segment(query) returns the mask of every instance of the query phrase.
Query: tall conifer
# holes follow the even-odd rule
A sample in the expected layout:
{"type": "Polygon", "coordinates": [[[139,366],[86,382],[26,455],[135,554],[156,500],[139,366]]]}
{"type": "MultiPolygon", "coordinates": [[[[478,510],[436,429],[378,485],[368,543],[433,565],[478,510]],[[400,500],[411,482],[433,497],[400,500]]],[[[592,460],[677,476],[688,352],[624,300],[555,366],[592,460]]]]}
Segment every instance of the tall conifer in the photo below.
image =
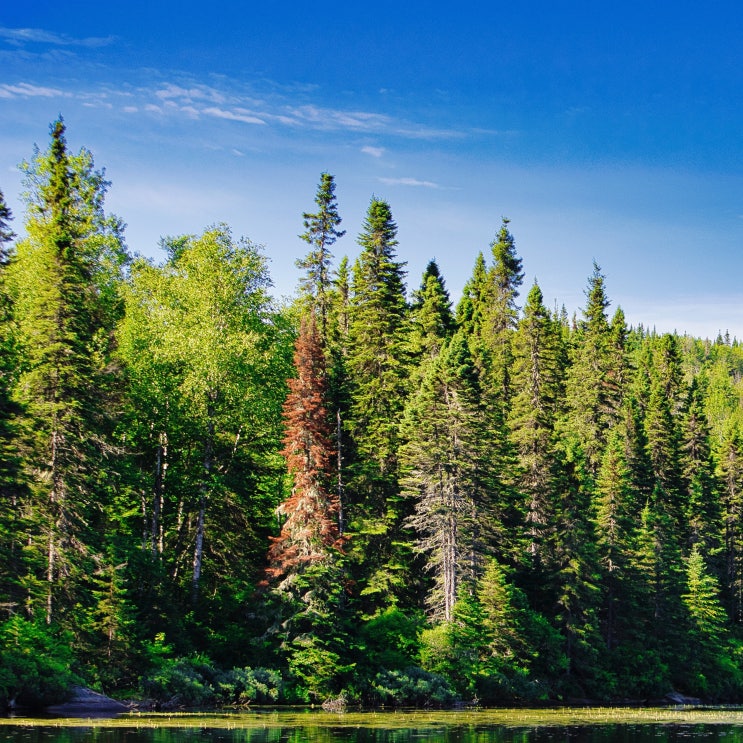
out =
{"type": "Polygon", "coordinates": [[[325,343],[326,338],[329,309],[331,285],[330,265],[332,260],[330,249],[337,239],[345,235],[345,230],[337,230],[342,220],[338,212],[334,177],[323,171],[315,199],[318,209],[316,213],[303,213],[305,231],[299,237],[311,246],[308,254],[297,262],[298,267],[305,270],[306,274],[300,281],[306,307],[317,316],[321,337],[325,343]]]}
{"type": "Polygon", "coordinates": [[[292,574],[302,571],[306,564],[326,559],[329,550],[339,539],[338,518],[339,504],[331,486],[334,452],[325,404],[326,388],[325,359],[313,315],[304,319],[295,345],[294,364],[297,376],[289,380],[289,392],[284,405],[285,434],[283,451],[293,483],[291,496],[280,505],[279,512],[284,519],[280,535],[274,539],[268,554],[269,564],[268,575],[274,578],[282,577],[291,578],[292,574]]]}

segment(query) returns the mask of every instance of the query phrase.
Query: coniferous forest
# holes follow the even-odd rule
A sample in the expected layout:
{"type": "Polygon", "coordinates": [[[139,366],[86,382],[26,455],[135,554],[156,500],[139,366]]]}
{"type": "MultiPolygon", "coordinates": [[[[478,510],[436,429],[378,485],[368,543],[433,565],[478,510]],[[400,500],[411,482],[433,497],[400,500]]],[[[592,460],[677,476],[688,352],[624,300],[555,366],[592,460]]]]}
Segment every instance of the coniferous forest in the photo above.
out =
{"type": "Polygon", "coordinates": [[[577,317],[546,305],[538,284],[523,286],[523,265],[507,218],[480,256],[456,305],[434,261],[420,279],[407,278],[390,203],[371,198],[353,262],[334,256],[343,233],[333,175],[324,172],[303,223],[302,280],[290,307],[275,303],[263,250],[219,223],[195,235],[163,237],[164,263],[131,256],[123,239],[123,222],[104,208],[108,182],[88,151],[70,152],[62,119],[52,123],[50,145],[23,163],[25,214],[12,215],[0,193],[0,705],[41,705],[60,698],[73,683],[170,706],[328,701],[382,705],[656,699],[673,690],[710,700],[743,701],[743,347],[726,336],[711,341],[628,326],[620,308],[613,312],[600,266],[587,267],[585,306],[577,317]]]}

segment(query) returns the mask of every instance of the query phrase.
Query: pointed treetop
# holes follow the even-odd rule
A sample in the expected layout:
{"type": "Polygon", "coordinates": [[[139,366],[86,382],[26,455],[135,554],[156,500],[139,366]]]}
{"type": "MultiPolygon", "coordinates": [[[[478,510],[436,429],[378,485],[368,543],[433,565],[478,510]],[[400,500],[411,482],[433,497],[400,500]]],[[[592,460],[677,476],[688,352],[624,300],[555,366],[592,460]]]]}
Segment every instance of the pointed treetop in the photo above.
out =
{"type": "Polygon", "coordinates": [[[521,285],[524,275],[522,269],[522,260],[517,256],[514,239],[508,228],[510,219],[503,217],[501,227],[495,239],[491,244],[491,249],[494,261],[493,269],[496,286],[503,291],[510,291],[515,299],[518,295],[517,287],[521,285]]]}
{"type": "Polygon", "coordinates": [[[397,245],[397,226],[393,219],[390,207],[388,203],[373,196],[370,203],[363,225],[363,229],[358,239],[358,243],[363,247],[373,249],[377,252],[380,250],[387,253],[388,249],[397,245]]]}
{"type": "Polygon", "coordinates": [[[7,258],[7,252],[5,245],[11,241],[16,236],[10,227],[9,223],[12,219],[12,213],[5,201],[2,191],[0,189],[0,263],[4,263],[7,258]]]}
{"type": "Polygon", "coordinates": [[[318,209],[317,213],[303,213],[303,222],[306,232],[301,234],[300,238],[311,245],[329,247],[339,238],[345,235],[345,230],[336,229],[342,220],[338,213],[337,201],[335,194],[336,186],[333,175],[323,171],[315,199],[318,209]]]}

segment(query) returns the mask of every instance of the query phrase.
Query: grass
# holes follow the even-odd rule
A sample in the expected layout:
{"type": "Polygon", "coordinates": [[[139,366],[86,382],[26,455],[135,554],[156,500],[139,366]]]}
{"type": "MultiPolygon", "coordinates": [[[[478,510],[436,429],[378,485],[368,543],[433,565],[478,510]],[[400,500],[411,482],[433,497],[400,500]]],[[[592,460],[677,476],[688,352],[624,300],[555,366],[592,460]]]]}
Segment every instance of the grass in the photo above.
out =
{"type": "Polygon", "coordinates": [[[71,728],[77,727],[146,729],[165,728],[211,729],[234,730],[260,728],[377,728],[394,729],[442,727],[542,727],[617,724],[668,724],[743,725],[743,707],[593,708],[566,708],[549,709],[502,709],[419,711],[389,711],[329,713],[318,709],[285,710],[261,709],[246,712],[180,713],[130,713],[111,718],[40,718],[26,717],[0,718],[0,726],[71,728]]]}

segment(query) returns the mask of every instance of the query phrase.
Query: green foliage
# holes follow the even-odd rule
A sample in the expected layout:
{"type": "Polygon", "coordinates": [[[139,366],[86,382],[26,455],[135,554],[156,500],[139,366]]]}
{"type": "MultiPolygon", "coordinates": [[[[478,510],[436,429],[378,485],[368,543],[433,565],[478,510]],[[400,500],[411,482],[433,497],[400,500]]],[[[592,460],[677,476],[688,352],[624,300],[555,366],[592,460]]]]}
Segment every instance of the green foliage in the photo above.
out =
{"type": "Polygon", "coordinates": [[[332,175],[322,173],[313,213],[303,214],[307,253],[298,301],[286,310],[273,304],[263,250],[219,224],[198,234],[165,238],[163,265],[138,258],[130,267],[120,220],[103,210],[109,184],[88,151],[70,152],[62,119],[52,124],[50,147],[24,163],[24,237],[12,244],[11,214],[0,192],[0,613],[0,693],[4,702],[41,704],[62,694],[78,671],[85,682],[114,692],[137,683],[162,705],[211,705],[338,698],[397,706],[449,704],[452,700],[508,701],[662,696],[672,687],[710,699],[743,700],[743,344],[722,336],[710,341],[628,327],[621,308],[609,320],[605,278],[594,264],[582,315],[571,322],[565,309],[548,311],[538,284],[531,287],[522,312],[517,304],[524,272],[506,219],[485,256],[479,255],[454,317],[443,277],[433,260],[407,303],[404,264],[396,258],[397,230],[388,202],[372,198],[358,240],[361,250],[352,270],[343,258],[334,272],[330,248],[342,235],[332,175]],[[290,358],[297,334],[307,367],[295,375],[290,358]],[[282,451],[282,409],[289,427],[282,451]]]}
{"type": "Polygon", "coordinates": [[[427,672],[420,668],[413,666],[400,670],[382,670],[372,679],[369,690],[366,696],[366,701],[374,705],[400,707],[438,707],[450,705],[456,700],[456,695],[443,677],[436,674],[427,672]]]}
{"type": "Polygon", "coordinates": [[[159,705],[167,707],[244,706],[254,703],[263,704],[277,702],[281,698],[283,683],[279,674],[275,671],[263,668],[235,668],[225,671],[216,668],[206,656],[196,655],[189,657],[165,661],[157,671],[142,680],[142,691],[146,697],[159,705]]]}
{"type": "Polygon", "coordinates": [[[71,633],[62,631],[57,627],[49,626],[40,621],[28,621],[17,615],[0,625],[0,706],[26,706],[36,708],[64,700],[70,691],[72,685],[80,680],[72,670],[73,656],[71,645],[71,633]]]}

